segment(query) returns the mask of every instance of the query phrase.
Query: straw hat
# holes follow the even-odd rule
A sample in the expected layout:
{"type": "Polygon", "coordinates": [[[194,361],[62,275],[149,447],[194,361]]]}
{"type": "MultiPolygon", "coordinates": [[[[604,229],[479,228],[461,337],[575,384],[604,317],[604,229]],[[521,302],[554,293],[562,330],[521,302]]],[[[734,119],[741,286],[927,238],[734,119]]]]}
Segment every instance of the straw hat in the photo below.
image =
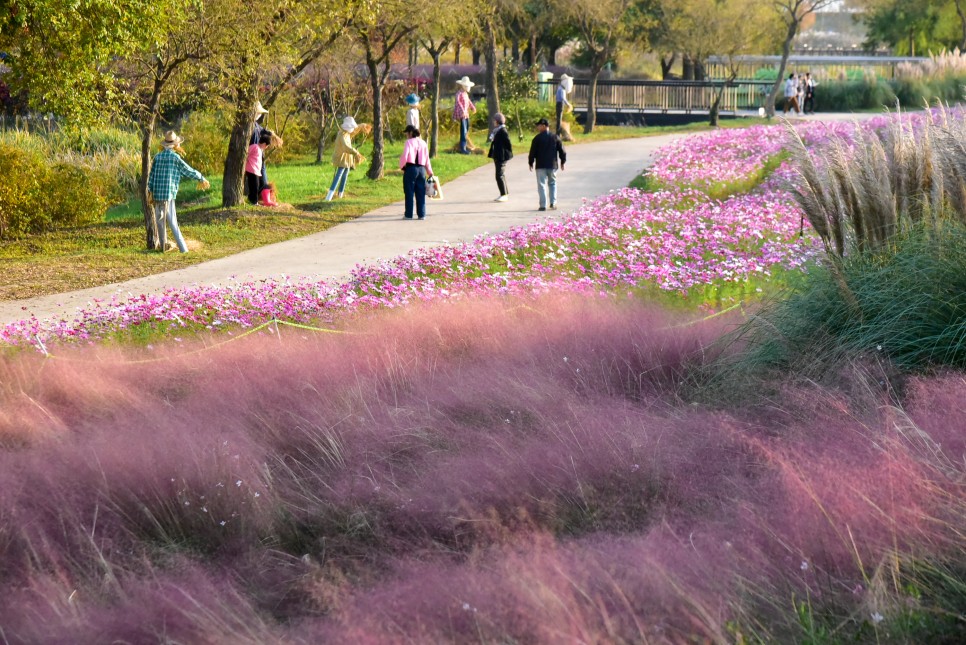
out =
{"type": "Polygon", "coordinates": [[[256,101],[255,111],[256,115],[259,115],[266,114],[270,111],[263,107],[260,101],[258,101],[257,103],[256,101]]]}
{"type": "Polygon", "coordinates": [[[165,133],[165,137],[162,141],[162,145],[167,148],[175,147],[179,145],[183,142],[183,138],[177,135],[176,131],[170,130],[165,133]]]}
{"type": "Polygon", "coordinates": [[[352,116],[346,116],[341,124],[341,128],[346,131],[350,132],[357,128],[358,124],[352,116]]]}
{"type": "Polygon", "coordinates": [[[460,79],[456,81],[456,84],[460,85],[468,90],[476,84],[470,80],[468,76],[465,76],[460,79]]]}
{"type": "Polygon", "coordinates": [[[416,93],[412,93],[405,97],[405,102],[409,105],[414,106],[420,104],[420,98],[416,93]]]}

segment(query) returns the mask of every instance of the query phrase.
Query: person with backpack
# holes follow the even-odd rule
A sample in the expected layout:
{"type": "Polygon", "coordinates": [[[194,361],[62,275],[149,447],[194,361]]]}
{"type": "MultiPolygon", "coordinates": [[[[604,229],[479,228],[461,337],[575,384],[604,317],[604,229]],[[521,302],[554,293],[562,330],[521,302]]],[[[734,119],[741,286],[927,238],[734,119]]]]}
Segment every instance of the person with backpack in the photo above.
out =
{"type": "Polygon", "coordinates": [[[506,164],[513,156],[511,139],[506,127],[506,117],[501,113],[496,113],[493,118],[494,127],[489,136],[490,145],[488,157],[494,159],[496,182],[501,195],[493,201],[500,202],[508,202],[508,190],[505,173],[506,164]]]}

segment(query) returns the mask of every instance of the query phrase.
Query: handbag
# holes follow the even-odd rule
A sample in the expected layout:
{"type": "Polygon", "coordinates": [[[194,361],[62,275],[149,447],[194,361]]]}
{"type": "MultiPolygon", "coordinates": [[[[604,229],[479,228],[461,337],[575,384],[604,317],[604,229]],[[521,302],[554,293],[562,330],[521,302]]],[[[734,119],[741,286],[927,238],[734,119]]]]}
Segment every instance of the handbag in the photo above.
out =
{"type": "Polygon", "coordinates": [[[437,176],[435,175],[426,180],[426,196],[431,199],[438,200],[443,199],[443,194],[440,183],[437,176]]]}

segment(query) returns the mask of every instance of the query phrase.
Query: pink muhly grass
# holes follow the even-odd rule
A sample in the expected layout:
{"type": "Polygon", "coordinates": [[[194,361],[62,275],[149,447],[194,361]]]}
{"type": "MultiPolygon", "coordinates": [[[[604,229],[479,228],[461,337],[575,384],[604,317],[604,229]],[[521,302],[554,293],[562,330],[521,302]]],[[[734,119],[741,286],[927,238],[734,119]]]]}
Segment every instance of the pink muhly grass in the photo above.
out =
{"type": "Polygon", "coordinates": [[[718,356],[713,341],[731,325],[720,317],[697,322],[637,302],[572,296],[536,299],[479,299],[354,318],[341,335],[282,329],[191,354],[199,345],[124,351],[97,349],[66,351],[60,360],[21,355],[0,358],[0,372],[17,380],[0,390],[0,410],[13,410],[0,460],[0,560],[4,589],[28,589],[0,608],[0,621],[12,642],[63,639],[62,634],[117,634],[133,639],[170,621],[173,638],[204,642],[203,635],[249,628],[238,640],[313,640],[313,635],[362,642],[402,640],[728,640],[725,624],[747,614],[769,623],[771,641],[796,637],[798,626],[782,599],[807,595],[858,611],[878,567],[895,552],[951,556],[961,524],[963,446],[943,424],[962,415],[933,406],[961,393],[953,376],[916,381],[906,411],[815,388],[788,387],[769,408],[714,409],[688,404],[687,378],[718,356]],[[187,616],[163,598],[193,597],[214,585],[220,589],[187,616]],[[926,427],[944,439],[941,463],[927,452],[926,427]],[[45,632],[17,617],[45,617],[45,632]],[[63,604],[75,588],[83,602],[71,608],[63,604]],[[148,355],[164,358],[156,363],[125,362],[148,355]]]}

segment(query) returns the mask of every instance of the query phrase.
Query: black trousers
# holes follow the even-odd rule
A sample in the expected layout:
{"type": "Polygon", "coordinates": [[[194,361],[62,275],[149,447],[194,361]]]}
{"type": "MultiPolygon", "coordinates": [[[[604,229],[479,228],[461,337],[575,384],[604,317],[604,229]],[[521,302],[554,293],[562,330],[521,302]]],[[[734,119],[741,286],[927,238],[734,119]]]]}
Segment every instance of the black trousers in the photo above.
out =
{"type": "Polygon", "coordinates": [[[263,177],[246,171],[245,175],[246,189],[248,202],[252,204],[257,204],[261,193],[262,188],[264,188],[263,181],[263,177]]]}
{"type": "Polygon", "coordinates": [[[495,172],[496,182],[501,196],[508,195],[508,191],[505,174],[505,170],[506,162],[495,161],[495,172]]]}
{"type": "Polygon", "coordinates": [[[803,102],[803,106],[802,110],[806,113],[814,113],[814,95],[806,95],[806,96],[803,102]]]}
{"type": "Polygon", "coordinates": [[[556,102],[556,118],[555,131],[558,136],[562,135],[561,134],[561,126],[564,102],[556,102]]]}

